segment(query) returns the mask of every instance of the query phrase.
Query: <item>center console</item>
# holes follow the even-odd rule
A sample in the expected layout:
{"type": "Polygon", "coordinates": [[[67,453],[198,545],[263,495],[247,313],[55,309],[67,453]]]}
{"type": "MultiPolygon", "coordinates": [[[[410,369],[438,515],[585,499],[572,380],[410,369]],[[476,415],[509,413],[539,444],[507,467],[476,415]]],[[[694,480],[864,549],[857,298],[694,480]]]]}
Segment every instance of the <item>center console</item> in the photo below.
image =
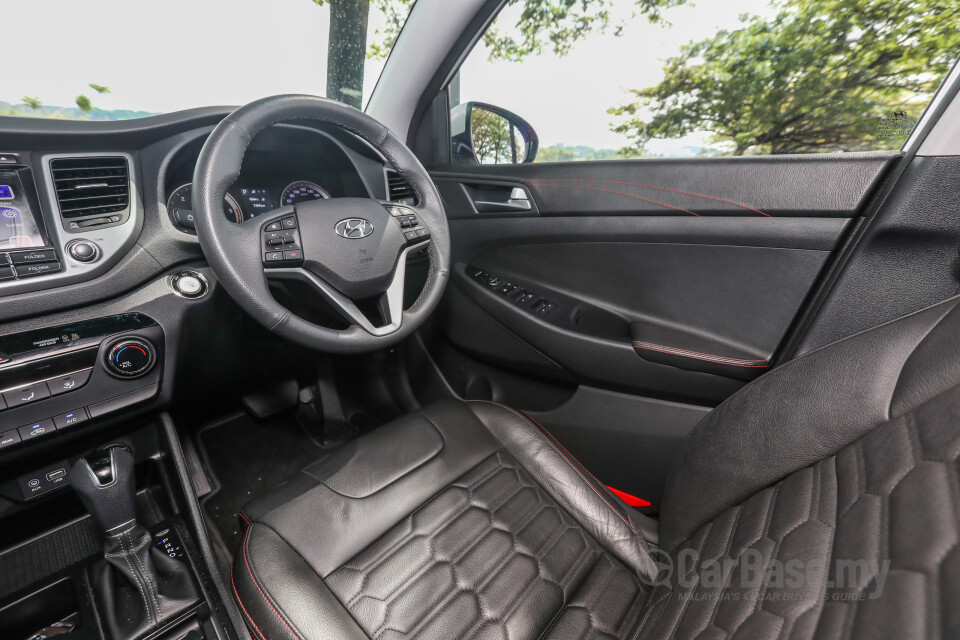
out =
{"type": "MultiPolygon", "coordinates": [[[[21,447],[31,447],[66,433],[83,429],[89,422],[151,399],[158,393],[162,373],[163,331],[153,319],[141,313],[127,313],[0,337],[0,457],[21,447]]],[[[58,487],[59,483],[40,477],[27,479],[21,488],[24,499],[31,499],[58,487]]]]}

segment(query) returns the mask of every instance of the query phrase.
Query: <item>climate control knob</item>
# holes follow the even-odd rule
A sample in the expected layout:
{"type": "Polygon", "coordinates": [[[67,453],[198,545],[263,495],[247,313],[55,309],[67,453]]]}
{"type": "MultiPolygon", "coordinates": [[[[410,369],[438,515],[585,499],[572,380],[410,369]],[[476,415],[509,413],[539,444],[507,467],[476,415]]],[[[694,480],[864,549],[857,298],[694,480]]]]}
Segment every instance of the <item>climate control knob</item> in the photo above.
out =
{"type": "Polygon", "coordinates": [[[106,362],[108,370],[115,375],[127,378],[137,377],[145,374],[151,370],[156,360],[154,347],[149,341],[138,338],[119,339],[108,348],[106,356],[106,362]]]}

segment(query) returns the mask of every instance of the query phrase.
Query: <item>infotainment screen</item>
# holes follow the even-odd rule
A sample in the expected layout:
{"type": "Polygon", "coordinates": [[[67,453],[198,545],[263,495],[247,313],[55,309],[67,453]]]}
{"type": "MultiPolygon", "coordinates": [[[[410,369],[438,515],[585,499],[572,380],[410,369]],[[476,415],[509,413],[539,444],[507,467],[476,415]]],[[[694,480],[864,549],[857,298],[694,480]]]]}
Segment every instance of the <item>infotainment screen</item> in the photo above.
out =
{"type": "Polygon", "coordinates": [[[0,171],[0,250],[23,248],[43,247],[45,243],[44,236],[38,223],[39,212],[34,212],[29,203],[18,174],[13,171],[0,171]]]}

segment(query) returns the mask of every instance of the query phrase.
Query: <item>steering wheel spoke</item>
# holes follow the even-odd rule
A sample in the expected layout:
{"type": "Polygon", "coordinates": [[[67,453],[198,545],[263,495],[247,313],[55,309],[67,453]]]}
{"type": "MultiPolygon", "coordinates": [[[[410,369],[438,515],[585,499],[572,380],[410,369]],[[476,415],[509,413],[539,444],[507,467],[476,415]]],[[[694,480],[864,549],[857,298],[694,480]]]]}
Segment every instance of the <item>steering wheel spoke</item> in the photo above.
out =
{"type": "Polygon", "coordinates": [[[307,284],[338,311],[343,318],[350,323],[361,328],[372,336],[379,337],[388,335],[400,329],[402,323],[406,268],[406,259],[410,252],[424,248],[430,240],[425,239],[417,243],[410,245],[401,252],[390,283],[386,290],[379,297],[378,306],[385,322],[379,326],[374,325],[352,299],[340,292],[321,277],[306,268],[293,266],[284,266],[265,269],[265,273],[268,279],[293,280],[307,284]]]}

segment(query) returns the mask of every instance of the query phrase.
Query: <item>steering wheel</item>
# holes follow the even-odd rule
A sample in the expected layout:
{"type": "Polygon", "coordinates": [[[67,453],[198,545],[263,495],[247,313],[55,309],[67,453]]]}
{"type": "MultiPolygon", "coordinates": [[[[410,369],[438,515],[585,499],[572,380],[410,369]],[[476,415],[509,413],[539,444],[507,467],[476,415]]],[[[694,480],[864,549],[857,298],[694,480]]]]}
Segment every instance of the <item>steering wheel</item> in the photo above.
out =
{"type": "Polygon", "coordinates": [[[192,195],[197,233],[204,255],[221,284],[245,311],[270,331],[304,346],[332,353],[357,353],[382,348],[400,341],[418,328],[436,307],[448,279],[450,260],[449,230],[441,200],[430,177],[412,152],[384,126],[360,111],[336,101],[305,95],[281,95],[258,100],[237,109],[218,124],[203,146],[194,174],[192,195]],[[270,126],[289,121],[315,121],[335,126],[369,143],[412,186],[418,204],[410,206],[364,198],[341,198],[308,201],[287,206],[237,224],[223,216],[223,197],[239,175],[245,151],[257,133],[270,126]],[[344,330],[328,328],[299,317],[278,303],[269,292],[268,279],[298,279],[330,304],[351,324],[344,330]],[[409,309],[403,310],[406,257],[410,252],[426,248],[430,260],[429,272],[422,292],[409,309]],[[357,304],[375,302],[384,322],[373,324],[357,304]]]}

